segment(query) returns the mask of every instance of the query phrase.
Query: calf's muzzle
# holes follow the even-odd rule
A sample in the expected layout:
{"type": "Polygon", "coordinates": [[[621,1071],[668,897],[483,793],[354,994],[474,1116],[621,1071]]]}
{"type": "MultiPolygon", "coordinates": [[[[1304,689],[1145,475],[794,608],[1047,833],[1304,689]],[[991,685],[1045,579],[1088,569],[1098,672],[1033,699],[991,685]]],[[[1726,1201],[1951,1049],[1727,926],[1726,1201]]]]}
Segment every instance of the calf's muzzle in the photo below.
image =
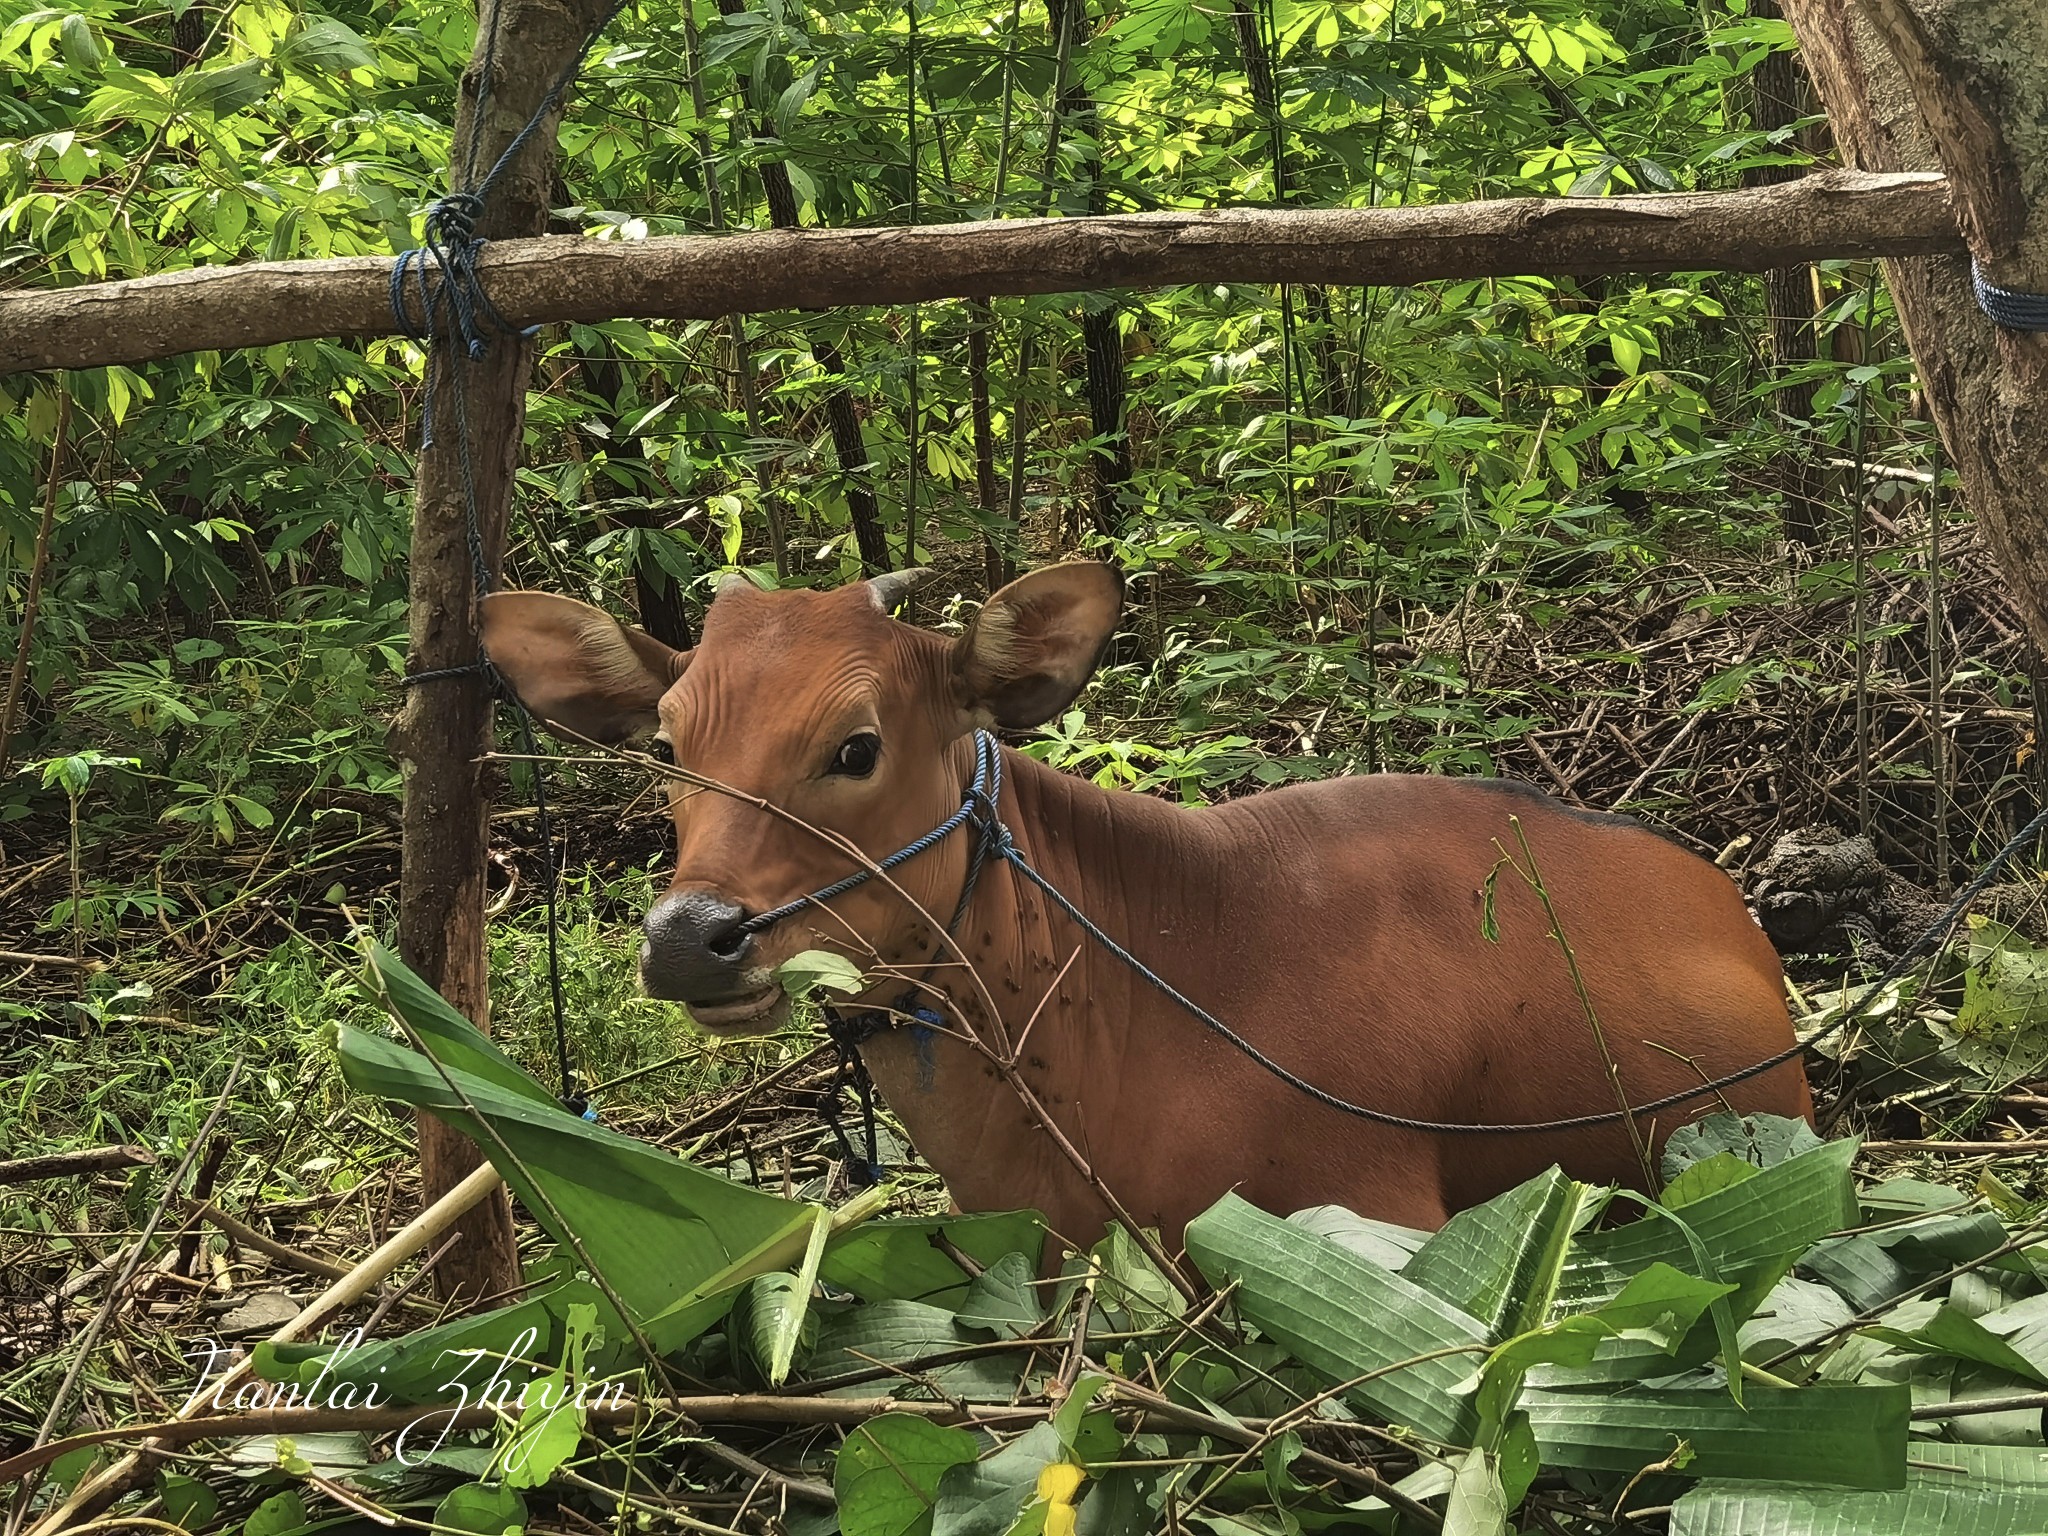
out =
{"type": "Polygon", "coordinates": [[[710,890],[670,892],[652,906],[643,922],[644,938],[640,960],[643,985],[651,996],[687,1003],[719,1004],[759,989],[759,983],[749,984],[750,959],[754,946],[753,935],[743,929],[747,911],[710,890]]]}

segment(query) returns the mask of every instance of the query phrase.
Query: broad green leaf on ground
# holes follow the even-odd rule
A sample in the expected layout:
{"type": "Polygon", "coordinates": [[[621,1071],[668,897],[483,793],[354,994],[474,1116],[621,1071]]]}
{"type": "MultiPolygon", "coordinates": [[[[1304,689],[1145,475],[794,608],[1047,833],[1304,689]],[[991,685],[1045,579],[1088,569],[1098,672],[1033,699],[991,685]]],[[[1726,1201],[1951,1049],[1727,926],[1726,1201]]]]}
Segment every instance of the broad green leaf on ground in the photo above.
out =
{"type": "Polygon", "coordinates": [[[975,1436],[965,1430],[936,1424],[911,1414],[889,1413],[867,1421],[852,1430],[837,1453],[833,1481],[843,1536],[929,1536],[940,1479],[949,1468],[975,1461],[980,1451],[975,1436]]]}
{"type": "Polygon", "coordinates": [[[1008,1253],[972,1280],[956,1315],[961,1324],[992,1331],[1000,1337],[1015,1338],[1029,1334],[1043,1325],[1046,1313],[1040,1302],[1035,1270],[1022,1253],[1008,1253]]]}
{"type": "Polygon", "coordinates": [[[1050,1423],[1042,1423],[983,1460],[952,1467],[940,1479],[931,1536],[1008,1536],[1021,1513],[1036,1499],[1040,1473],[1061,1455],[1058,1437],[1050,1423]]]}
{"type": "Polygon", "coordinates": [[[1099,1373],[1087,1373],[1080,1376],[1066,1398],[1054,1413],[1052,1421],[1065,1459],[1088,1468],[1117,1459],[1125,1440],[1109,1411],[1093,1407],[1095,1400],[1110,1384],[1110,1377],[1099,1373]]]}
{"type": "Polygon", "coordinates": [[[447,1530],[470,1533],[474,1536],[502,1536],[508,1530],[525,1527],[528,1516],[526,1503],[517,1490],[504,1484],[468,1483],[457,1487],[444,1496],[435,1512],[434,1524],[447,1530]]]}
{"type": "Polygon", "coordinates": [[[1733,1287],[1711,1283],[1659,1263],[1634,1278],[1620,1295],[1597,1312],[1567,1317],[1517,1336],[1496,1347],[1477,1374],[1475,1404],[1479,1419],[1477,1447],[1491,1454],[1501,1451],[1511,1414],[1518,1424],[1526,1424],[1526,1416],[1514,1414],[1527,1372],[1537,1364],[1585,1366],[1604,1340],[1623,1337],[1638,1339],[1665,1355],[1673,1353],[1701,1315],[1733,1287]]]}
{"type": "Polygon", "coordinates": [[[1705,1481],[1677,1501],[1672,1512],[1670,1536],[2024,1536],[2048,1530],[2048,1452],[2036,1447],[1977,1446],[1915,1441],[1904,1490],[1887,1492],[1848,1491],[1828,1488],[1778,1489],[1715,1480],[1705,1481]]]}
{"type": "MultiPolygon", "coordinates": [[[[637,1320],[644,1321],[706,1297],[729,1292],[743,1279],[798,1263],[815,1220],[815,1208],[744,1187],[685,1163],[671,1154],[457,1068],[438,1069],[424,1057],[396,1043],[344,1026],[338,1036],[343,1075],[355,1090],[429,1109],[474,1139],[550,1237],[594,1266],[637,1320]],[[462,1104],[465,1096],[497,1135],[487,1134],[462,1104]],[[500,1137],[519,1163],[507,1160],[496,1139],[500,1137]]],[[[684,1339],[655,1341],[673,1348],[684,1339]]]]}
{"type": "MultiPolygon", "coordinates": [[[[1830,1233],[1855,1224],[1860,1216],[1848,1170],[1857,1142],[1827,1143],[1763,1170],[1750,1179],[1700,1196],[1670,1218],[1653,1214],[1628,1225],[1582,1234],[1573,1245],[1559,1289],[1558,1311],[1592,1311],[1626,1286],[1632,1277],[1658,1261],[1693,1274],[1701,1266],[1692,1241],[1696,1239],[1717,1279],[1738,1287],[1698,1327],[1675,1357],[1680,1365],[1702,1363],[1723,1345],[1717,1335],[1724,1317],[1732,1329],[1748,1318],[1813,1243],[1830,1233]]],[[[1585,1367],[1544,1366],[1531,1378],[1540,1384],[1559,1385],[1637,1379],[1647,1374],[1656,1352],[1640,1341],[1619,1340],[1601,1347],[1594,1361],[1585,1367]]]]}
{"type": "Polygon", "coordinates": [[[2033,944],[2011,927],[1974,914],[1968,919],[1969,939],[1965,973],[1965,997],[1953,1023],[1957,1033],[1967,1036],[2018,1030],[2048,1022],[2048,951],[2033,944]]]}
{"type": "Polygon", "coordinates": [[[1089,1254],[1098,1277],[1095,1305],[1121,1328],[1142,1329],[1169,1325],[1185,1314],[1187,1302],[1119,1223],[1112,1222],[1089,1254]]]}
{"type": "Polygon", "coordinates": [[[1813,1386],[1791,1391],[1753,1386],[1739,1408],[1724,1391],[1524,1392],[1520,1405],[1528,1413],[1546,1467],[1632,1475],[1688,1446],[1691,1456],[1682,1470],[1692,1475],[1870,1488],[1904,1487],[1910,1393],[1902,1386],[1813,1386]]]}
{"type": "Polygon", "coordinates": [[[1159,1507],[1167,1471],[1159,1468],[1115,1467],[1089,1481],[1078,1506],[1074,1536],[1142,1536],[1152,1528],[1159,1507]]]}
{"type": "Polygon", "coordinates": [[[1443,1536],[1503,1536],[1507,1529],[1507,1505],[1496,1458],[1484,1449],[1474,1447],[1457,1462],[1443,1526],[1443,1536]]]}
{"type": "Polygon", "coordinates": [[[970,1277],[933,1242],[939,1236],[985,1268],[1011,1253],[1021,1253],[1034,1273],[1038,1268],[1045,1235],[1041,1218],[1035,1212],[1019,1211],[936,1218],[886,1218],[870,1221],[837,1235],[820,1261],[819,1278],[866,1301],[913,1300],[954,1308],[966,1299],[970,1277]]]}
{"type": "Polygon", "coordinates": [[[1659,1199],[1659,1203],[1672,1210],[1680,1209],[1707,1195],[1746,1181],[1761,1172],[1759,1167],[1730,1152],[1721,1152],[1693,1163],[1668,1182],[1659,1199]]]}
{"type": "MultiPolygon", "coordinates": [[[[1759,1172],[1755,1178],[1701,1197],[1684,1208],[1683,1221],[1697,1235],[1725,1279],[1785,1265],[1823,1237],[1861,1222],[1849,1168],[1860,1143],[1847,1140],[1821,1145],[1759,1172]]],[[[1653,1215],[1635,1222],[1583,1235],[1576,1244],[1560,1290],[1559,1305],[1580,1311],[1582,1301],[1616,1294],[1632,1275],[1658,1260],[1683,1268],[1691,1261],[1691,1247],[1674,1223],[1653,1215]]]]}
{"type": "Polygon", "coordinates": [[[547,1105],[555,1105],[554,1096],[509,1058],[496,1044],[381,944],[369,945],[367,983],[373,997],[396,1014],[422,1037],[433,1057],[443,1065],[486,1080],[507,1091],[547,1105]]]}
{"type": "Polygon", "coordinates": [[[830,1212],[818,1206],[802,1262],[794,1274],[779,1273],[759,1276],[748,1282],[745,1310],[748,1324],[747,1345],[768,1384],[780,1387],[787,1379],[804,1333],[819,1265],[831,1228],[830,1212]]]}
{"type": "MultiPolygon", "coordinates": [[[[297,1489],[286,1489],[266,1498],[247,1516],[242,1525],[243,1536],[285,1536],[285,1533],[298,1531],[307,1524],[307,1513],[303,1497],[297,1489]]],[[[498,1536],[498,1530],[493,1530],[489,1536],[498,1536]]]]}
{"type": "Polygon", "coordinates": [[[1553,1168],[1481,1205],[1456,1214],[1417,1250],[1400,1272],[1403,1279],[1433,1293],[1485,1324],[1489,1339],[1496,1342],[1539,1326],[1548,1317],[1573,1235],[1602,1194],[1553,1168]]]}
{"type": "Polygon", "coordinates": [[[1966,1316],[1951,1306],[1941,1305],[1927,1322],[1906,1332],[1894,1327],[1871,1327],[1865,1331],[1871,1336],[1908,1352],[1938,1354],[1991,1366],[2040,1386],[2048,1386],[2048,1377],[2031,1361],[1977,1321],[1966,1316]]]}
{"type": "Polygon", "coordinates": [[[1761,1360],[1805,1346],[1850,1324],[1855,1314],[1835,1289],[1790,1275],[1776,1286],[1755,1313],[1739,1327],[1739,1338],[1746,1359],[1761,1360]]]}
{"type": "MultiPolygon", "coordinates": [[[[473,1394],[497,1372],[513,1396],[544,1372],[502,1363],[508,1355],[544,1366],[560,1359],[568,1302],[602,1300],[594,1288],[572,1284],[548,1295],[386,1339],[340,1344],[258,1344],[254,1352],[253,1370],[264,1381],[293,1381],[310,1390],[316,1383],[374,1389],[383,1403],[460,1403],[463,1389],[473,1394]]],[[[363,1406],[366,1400],[336,1402],[337,1406],[363,1406]]],[[[322,1403],[333,1401],[333,1394],[323,1387],[322,1403]]]]}
{"type": "Polygon", "coordinates": [[[1456,1393],[1483,1351],[1475,1346],[1469,1355],[1442,1352],[1485,1343],[1486,1325],[1433,1294],[1298,1225],[1266,1214],[1230,1193],[1187,1226],[1186,1251],[1213,1287],[1236,1282],[1238,1309],[1268,1337],[1286,1346],[1297,1358],[1335,1384],[1383,1369],[1389,1372],[1352,1388],[1346,1396],[1430,1439],[1467,1444],[1475,1424],[1471,1400],[1456,1393]]]}
{"type": "Polygon", "coordinates": [[[1872,1222],[1913,1215],[1955,1214],[1974,1205],[1977,1198],[1951,1186],[1905,1176],[1886,1179],[1862,1190],[1858,1197],[1867,1220],[1872,1222]]]}
{"type": "Polygon", "coordinates": [[[1724,1152],[1762,1169],[1772,1167],[1823,1143],[1804,1119],[1764,1114],[1743,1117],[1723,1112],[1710,1115],[1673,1131],[1666,1143],[1661,1164],[1666,1180],[1677,1179],[1689,1166],[1724,1152]]]}
{"type": "Polygon", "coordinates": [[[1839,1292],[1857,1312],[1874,1312],[1912,1288],[1919,1278],[1887,1250],[1871,1241],[1866,1233],[1819,1242],[1799,1258],[1798,1268],[1839,1292]]]}
{"type": "Polygon", "coordinates": [[[551,1372],[514,1400],[521,1404],[521,1415],[500,1452],[499,1466],[504,1482],[515,1488],[543,1487],[580,1444],[585,1423],[586,1346],[596,1328],[597,1308],[588,1304],[568,1307],[561,1355],[551,1372]]]}
{"type": "MultiPolygon", "coordinates": [[[[874,1372],[878,1364],[901,1364],[991,1341],[989,1332],[964,1326],[952,1312],[911,1301],[886,1301],[819,1310],[818,1339],[806,1365],[806,1379],[822,1380],[846,1374],[874,1372]]],[[[1008,1401],[1015,1392],[1031,1350],[1013,1349],[917,1370],[913,1375],[833,1389],[837,1395],[872,1397],[880,1390],[928,1401],[937,1393],[975,1401],[1008,1401]]]]}
{"type": "Polygon", "coordinates": [[[1355,1252],[1390,1271],[1400,1271],[1433,1234],[1361,1216],[1337,1205],[1323,1205],[1294,1212],[1288,1220],[1355,1252]]]}

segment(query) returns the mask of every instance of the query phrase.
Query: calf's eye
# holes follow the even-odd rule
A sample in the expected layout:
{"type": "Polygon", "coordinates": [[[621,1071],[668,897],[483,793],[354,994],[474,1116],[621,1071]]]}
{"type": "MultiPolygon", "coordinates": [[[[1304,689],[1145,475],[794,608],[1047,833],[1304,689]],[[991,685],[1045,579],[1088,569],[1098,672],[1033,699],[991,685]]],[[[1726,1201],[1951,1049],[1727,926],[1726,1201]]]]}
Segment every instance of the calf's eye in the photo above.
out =
{"type": "Polygon", "coordinates": [[[837,750],[828,771],[830,774],[858,778],[868,777],[876,766],[881,744],[878,736],[871,732],[859,732],[846,739],[837,750]]]}

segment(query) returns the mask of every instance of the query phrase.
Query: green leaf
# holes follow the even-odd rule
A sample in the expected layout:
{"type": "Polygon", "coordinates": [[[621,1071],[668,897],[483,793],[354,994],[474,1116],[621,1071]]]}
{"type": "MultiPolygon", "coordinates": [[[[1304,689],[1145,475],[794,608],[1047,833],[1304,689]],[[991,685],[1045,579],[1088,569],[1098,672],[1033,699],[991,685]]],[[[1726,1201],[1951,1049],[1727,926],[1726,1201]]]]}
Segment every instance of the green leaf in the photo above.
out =
{"type": "Polygon", "coordinates": [[[1496,1459],[1482,1448],[1473,1448],[1458,1461],[1442,1528],[1445,1536],[1503,1536],[1507,1529],[1507,1504],[1496,1459]]]}
{"type": "Polygon", "coordinates": [[[525,1500],[514,1488],[503,1484],[468,1483],[451,1490],[439,1503],[434,1518],[436,1525],[475,1536],[502,1536],[505,1532],[523,1529],[528,1517],[525,1500]]]}
{"type": "Polygon", "coordinates": [[[320,18],[311,21],[284,41],[275,56],[280,65],[314,73],[344,74],[351,70],[376,68],[378,61],[376,51],[357,33],[338,20],[320,18]]]}
{"type": "MultiPolygon", "coordinates": [[[[722,1315],[743,1280],[797,1263],[811,1237],[817,1208],[749,1189],[562,1109],[444,1003],[437,1008],[425,1001],[431,991],[381,950],[373,959],[390,1001],[419,1031],[428,1048],[448,1054],[441,1068],[401,1045],[344,1025],[337,1035],[343,1075],[353,1088],[429,1110],[476,1140],[541,1226],[564,1248],[587,1256],[638,1321],[691,1334],[722,1315]],[[463,1097],[491,1124],[495,1138],[473,1120],[463,1097]],[[498,1138],[519,1161],[505,1160],[498,1138]]],[[[674,1336],[654,1342],[672,1348],[687,1340],[674,1336]]]]}
{"type": "Polygon", "coordinates": [[[1980,1323],[1945,1303],[1924,1326],[1908,1331],[1890,1327],[1874,1327],[1864,1330],[1872,1337],[1914,1353],[1938,1354],[1989,1365],[2040,1386],[2048,1386],[2048,1377],[2040,1368],[1980,1323]]]}
{"type": "Polygon", "coordinates": [[[1596,1193],[1553,1168],[1482,1205],[1457,1213],[1416,1252],[1400,1272],[1403,1279],[1437,1295],[1485,1324],[1490,1340],[1509,1337],[1539,1325],[1549,1313],[1572,1234],[1586,1217],[1596,1193]]]}
{"type": "Polygon", "coordinates": [[[67,66],[80,71],[92,71],[100,68],[105,56],[88,18],[83,14],[73,13],[65,16],[60,25],[60,42],[67,66]]]}
{"type": "Polygon", "coordinates": [[[197,1478],[161,1469],[155,1477],[156,1490],[163,1502],[165,1517],[172,1523],[188,1530],[197,1530],[211,1523],[219,1512],[219,1500],[211,1487],[197,1478]]]}
{"type": "Polygon", "coordinates": [[[749,1282],[734,1315],[735,1328],[755,1364],[770,1385],[781,1386],[787,1379],[805,1333],[821,1255],[831,1232],[830,1212],[819,1207],[803,1260],[795,1274],[765,1274],[749,1282]]]}
{"type": "Polygon", "coordinates": [[[1023,1253],[1009,1253],[970,1282],[966,1298],[959,1306],[956,1317],[964,1325],[987,1329],[1002,1337],[1018,1338],[1037,1330],[1045,1322],[1045,1311],[1038,1299],[1035,1268],[1023,1253]]]}
{"type": "Polygon", "coordinates": [[[186,72],[178,77],[174,95],[181,107],[224,119],[252,105],[268,94],[272,87],[263,60],[251,58],[228,65],[186,72]]]}
{"type": "Polygon", "coordinates": [[[1131,1330],[1167,1326],[1184,1315],[1188,1303],[1120,1223],[1112,1222],[1089,1254],[1100,1276],[1095,1304],[1131,1330]]]}
{"type": "Polygon", "coordinates": [[[1849,1492],[1834,1488],[1772,1489],[1749,1484],[1707,1480],[1678,1500],[1672,1511],[1670,1536],[2003,1536],[2048,1530],[2048,1489],[2040,1447],[1981,1446],[1918,1441],[1912,1448],[1916,1465],[1908,1470],[1902,1492],[1849,1492]]]}
{"type": "Polygon", "coordinates": [[[842,1536],[929,1536],[940,1479],[950,1468],[973,1462],[980,1453],[973,1434],[908,1414],[890,1413],[865,1421],[849,1434],[837,1454],[833,1482],[842,1536]]]}
{"type": "MultiPolygon", "coordinates": [[[[1658,1261],[1695,1274],[1700,1263],[1692,1243],[1696,1238],[1715,1277],[1738,1287],[1715,1309],[1714,1328],[1702,1325],[1675,1357],[1681,1364],[1700,1363],[1728,1343],[1717,1338],[1722,1319],[1735,1326],[1747,1318],[1818,1239],[1862,1220],[1849,1170],[1858,1143],[1848,1139],[1813,1148],[1740,1183],[1701,1196],[1673,1217],[1651,1215],[1633,1223],[1582,1234],[1572,1248],[1556,1302],[1560,1312],[1593,1311],[1620,1293],[1632,1278],[1658,1261]]],[[[1639,1339],[1603,1344],[1593,1364],[1583,1369],[1543,1366],[1534,1378],[1542,1384],[1640,1379],[1660,1353],[1639,1339]]]]}
{"type": "Polygon", "coordinates": [[[581,1385],[585,1377],[585,1346],[596,1326],[597,1308],[583,1303],[567,1307],[563,1346],[553,1372],[519,1397],[522,1409],[520,1418],[501,1454],[500,1462],[505,1482],[514,1489],[545,1486],[559,1466],[574,1454],[581,1441],[585,1423],[585,1404],[580,1391],[570,1391],[571,1380],[581,1385]]]}
{"type": "Polygon", "coordinates": [[[1667,1208],[1676,1210],[1706,1196],[1737,1185],[1757,1175],[1761,1169],[1731,1152],[1722,1152],[1691,1164],[1667,1184],[1658,1201],[1667,1208]]]}
{"type": "MultiPolygon", "coordinates": [[[[817,1344],[806,1366],[807,1377],[822,1378],[873,1370],[877,1364],[898,1364],[988,1341],[987,1333],[964,1327],[951,1311],[913,1301],[893,1300],[846,1307],[833,1314],[821,1313],[817,1344]]],[[[917,1372],[945,1392],[965,1400],[1007,1401],[1016,1390],[1027,1358],[1022,1351],[951,1362],[917,1372]]],[[[842,1389],[846,1396],[872,1396],[878,1389],[872,1382],[842,1389]]],[[[917,1391],[906,1383],[899,1385],[899,1394],[917,1391]]]]}
{"type": "Polygon", "coordinates": [[[1764,1114],[1741,1117],[1721,1111],[1673,1131],[1665,1145],[1662,1170],[1667,1181],[1675,1179],[1690,1165],[1725,1151],[1761,1168],[1771,1168],[1823,1143],[1804,1119],[1764,1114]]]}
{"type": "Polygon", "coordinates": [[[834,952],[814,949],[801,952],[776,967],[772,975],[791,998],[804,998],[820,987],[851,996],[860,992],[865,984],[860,970],[851,960],[834,952]]]}
{"type": "Polygon", "coordinates": [[[1020,1516],[1035,1498],[1039,1474],[1060,1456],[1059,1439],[1051,1423],[1041,1423],[984,1460],[965,1463],[946,1470],[940,1478],[931,1536],[1011,1536],[1020,1516]]]}
{"type": "Polygon", "coordinates": [[[1230,1193],[1187,1226],[1186,1251],[1213,1287],[1236,1283],[1239,1309],[1265,1333],[1331,1382],[1349,1381],[1371,1372],[1399,1367],[1351,1389],[1345,1396],[1428,1437],[1450,1443],[1468,1443],[1476,1417],[1471,1401],[1456,1394],[1482,1352],[1476,1346],[1469,1357],[1437,1352],[1486,1342],[1486,1325],[1432,1293],[1299,1226],[1270,1216],[1230,1193]]]}
{"type": "Polygon", "coordinates": [[[281,1536],[298,1530],[307,1523],[307,1514],[302,1496],[294,1489],[287,1489],[264,1500],[245,1520],[242,1526],[243,1536],[281,1536]]]}
{"type": "Polygon", "coordinates": [[[1113,1467],[1092,1479],[1084,1492],[1076,1514],[1075,1536],[1142,1536],[1152,1528],[1161,1500],[1166,1470],[1113,1467]]]}
{"type": "Polygon", "coordinates": [[[985,1213],[946,1218],[888,1218],[871,1221],[837,1236],[820,1261],[820,1278],[869,1302],[912,1298],[945,1308],[964,1305],[971,1279],[934,1241],[938,1236],[985,1268],[998,1264],[1009,1252],[1022,1254],[1030,1271],[1037,1273],[1045,1234],[1041,1218],[1034,1211],[985,1213]]]}
{"type": "Polygon", "coordinates": [[[1400,1272],[1411,1258],[1435,1234],[1366,1218],[1337,1205],[1326,1205],[1296,1211],[1288,1220],[1335,1242],[1387,1270],[1400,1272]]]}
{"type": "Polygon", "coordinates": [[[1743,1406],[1737,1406],[1724,1391],[1525,1392],[1522,1399],[1546,1467],[1632,1474],[1671,1455],[1682,1444],[1692,1447],[1692,1460],[1682,1469],[1693,1475],[1873,1488],[1904,1487],[1910,1392],[1903,1386],[1822,1386],[1790,1390],[1752,1387],[1743,1406]]]}

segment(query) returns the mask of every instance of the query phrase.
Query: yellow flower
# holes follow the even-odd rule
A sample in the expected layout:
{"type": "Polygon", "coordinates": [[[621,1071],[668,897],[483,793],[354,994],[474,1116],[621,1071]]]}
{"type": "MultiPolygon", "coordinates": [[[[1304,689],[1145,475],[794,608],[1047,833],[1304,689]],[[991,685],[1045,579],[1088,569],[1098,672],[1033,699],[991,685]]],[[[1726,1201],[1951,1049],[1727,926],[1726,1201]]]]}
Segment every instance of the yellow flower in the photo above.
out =
{"type": "Polygon", "coordinates": [[[1037,1497],[1048,1505],[1043,1536],[1075,1536],[1076,1513],[1073,1501],[1085,1476],[1082,1468],[1070,1462],[1053,1462],[1042,1468],[1037,1481],[1037,1497]]]}

